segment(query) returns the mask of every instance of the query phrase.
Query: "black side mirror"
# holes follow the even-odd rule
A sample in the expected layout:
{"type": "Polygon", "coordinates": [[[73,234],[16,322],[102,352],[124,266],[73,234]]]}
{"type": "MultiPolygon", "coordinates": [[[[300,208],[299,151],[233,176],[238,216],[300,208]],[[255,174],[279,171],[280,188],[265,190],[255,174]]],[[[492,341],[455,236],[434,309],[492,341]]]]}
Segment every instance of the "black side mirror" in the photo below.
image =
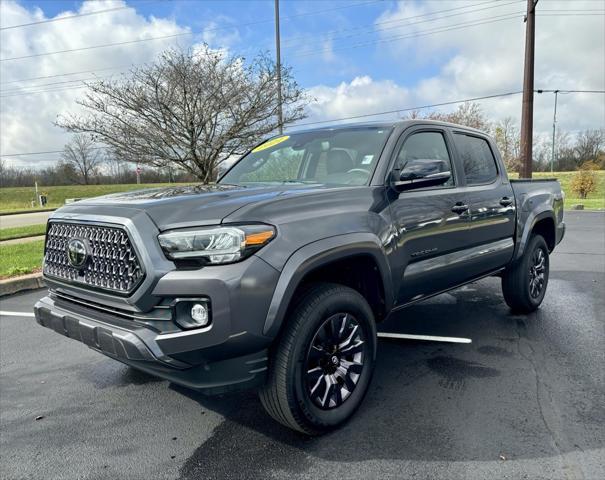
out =
{"type": "Polygon", "coordinates": [[[447,163],[443,160],[425,159],[415,159],[407,162],[399,174],[399,179],[396,178],[397,171],[395,171],[395,177],[392,185],[396,190],[401,191],[432,186],[437,186],[446,183],[451,177],[451,172],[447,163]]]}

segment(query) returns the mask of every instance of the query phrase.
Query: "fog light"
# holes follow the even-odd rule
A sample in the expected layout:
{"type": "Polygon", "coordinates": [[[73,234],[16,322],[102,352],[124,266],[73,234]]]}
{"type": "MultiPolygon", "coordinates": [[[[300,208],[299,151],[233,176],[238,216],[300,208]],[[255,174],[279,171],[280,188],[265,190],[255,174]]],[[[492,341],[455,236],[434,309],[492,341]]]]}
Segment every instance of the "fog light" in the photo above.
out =
{"type": "Polygon", "coordinates": [[[192,306],[191,311],[191,317],[194,322],[200,326],[205,326],[208,324],[209,320],[208,310],[206,305],[202,303],[197,303],[192,306]]]}

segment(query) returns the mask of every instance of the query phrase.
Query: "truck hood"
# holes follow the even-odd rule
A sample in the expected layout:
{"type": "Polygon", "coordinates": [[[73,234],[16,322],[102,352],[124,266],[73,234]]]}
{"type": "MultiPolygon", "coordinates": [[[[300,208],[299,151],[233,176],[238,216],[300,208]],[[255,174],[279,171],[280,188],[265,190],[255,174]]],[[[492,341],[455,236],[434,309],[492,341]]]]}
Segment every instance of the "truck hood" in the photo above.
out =
{"type": "Polygon", "coordinates": [[[222,220],[244,206],[259,202],[265,202],[285,195],[290,196],[307,195],[315,191],[324,191],[334,188],[319,184],[310,185],[288,184],[252,187],[246,187],[231,185],[199,185],[164,187],[114,194],[83,200],[71,205],[81,212],[98,208],[104,211],[116,209],[115,213],[119,216],[119,209],[124,208],[140,210],[145,212],[161,230],[195,226],[220,224],[222,220]]]}

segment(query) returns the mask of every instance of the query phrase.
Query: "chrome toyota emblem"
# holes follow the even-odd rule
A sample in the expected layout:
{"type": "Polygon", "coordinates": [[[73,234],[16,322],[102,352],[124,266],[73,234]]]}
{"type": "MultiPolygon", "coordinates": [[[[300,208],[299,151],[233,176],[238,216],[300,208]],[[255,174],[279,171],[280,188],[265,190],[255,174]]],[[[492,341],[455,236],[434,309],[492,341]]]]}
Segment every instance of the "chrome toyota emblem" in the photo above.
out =
{"type": "Polygon", "coordinates": [[[67,246],[67,255],[70,265],[76,268],[80,268],[84,266],[88,257],[86,245],[82,240],[76,238],[69,240],[67,246]]]}

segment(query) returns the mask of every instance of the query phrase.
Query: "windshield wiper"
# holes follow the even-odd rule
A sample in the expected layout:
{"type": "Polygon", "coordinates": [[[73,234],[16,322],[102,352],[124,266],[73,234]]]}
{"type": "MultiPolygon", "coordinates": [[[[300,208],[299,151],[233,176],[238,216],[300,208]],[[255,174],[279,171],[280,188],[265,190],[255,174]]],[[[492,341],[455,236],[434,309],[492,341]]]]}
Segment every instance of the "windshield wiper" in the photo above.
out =
{"type": "Polygon", "coordinates": [[[241,184],[228,183],[224,183],[220,182],[222,183],[217,183],[217,185],[222,185],[238,187],[245,188],[249,188],[245,185],[241,184]]]}

